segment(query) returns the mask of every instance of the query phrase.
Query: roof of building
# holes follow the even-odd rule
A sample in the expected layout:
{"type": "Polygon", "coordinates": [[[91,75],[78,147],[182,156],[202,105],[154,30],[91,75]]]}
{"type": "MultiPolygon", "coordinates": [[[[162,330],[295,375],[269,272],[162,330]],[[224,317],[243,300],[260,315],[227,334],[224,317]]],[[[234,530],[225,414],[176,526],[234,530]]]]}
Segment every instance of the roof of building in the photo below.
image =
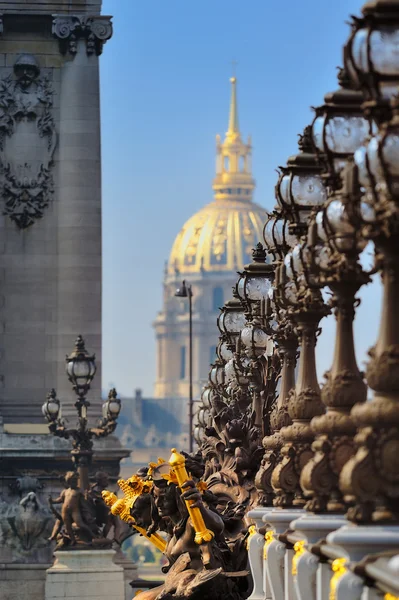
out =
{"type": "Polygon", "coordinates": [[[122,401],[122,409],[118,419],[117,435],[126,446],[142,448],[152,446],[155,439],[161,445],[167,445],[171,436],[180,436],[183,431],[182,425],[178,419],[172,411],[164,407],[166,403],[164,399],[149,399],[135,396],[137,398],[124,398],[122,401]],[[140,410],[135,410],[135,405],[140,401],[140,410]],[[133,417],[136,412],[137,418],[133,417]]]}

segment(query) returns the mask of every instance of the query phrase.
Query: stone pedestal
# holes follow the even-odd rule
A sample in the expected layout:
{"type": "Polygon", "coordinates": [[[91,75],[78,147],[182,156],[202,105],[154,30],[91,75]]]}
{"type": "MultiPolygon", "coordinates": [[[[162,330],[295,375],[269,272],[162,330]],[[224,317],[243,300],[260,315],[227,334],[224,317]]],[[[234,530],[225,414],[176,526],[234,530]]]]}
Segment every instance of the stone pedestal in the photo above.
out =
{"type": "Polygon", "coordinates": [[[264,596],[263,581],[263,558],[264,536],[259,533],[259,529],[263,526],[262,518],[265,512],[265,508],[259,507],[249,512],[248,516],[255,521],[257,532],[250,537],[248,547],[248,555],[251,572],[253,579],[253,590],[248,600],[263,600],[264,596]]]}
{"type": "Polygon", "coordinates": [[[49,565],[41,564],[18,564],[0,563],[0,596],[1,600],[21,600],[25,598],[32,600],[43,600],[45,593],[46,570],[49,565]]]}
{"type": "MultiPolygon", "coordinates": [[[[304,553],[299,556],[296,566],[296,574],[294,577],[294,584],[298,600],[316,600],[316,597],[325,600],[325,593],[329,594],[329,581],[332,575],[329,565],[321,564],[318,557],[306,550],[304,553]],[[317,586],[317,580],[324,582],[321,586],[317,586]]],[[[301,536],[303,540],[312,545],[324,540],[328,534],[342,526],[344,526],[348,523],[343,515],[327,515],[305,514],[291,523],[290,527],[301,536]]]]}
{"type": "MultiPolygon", "coordinates": [[[[399,526],[376,526],[372,525],[366,526],[347,525],[340,528],[327,536],[327,542],[342,549],[342,558],[346,557],[348,561],[355,563],[361,561],[366,555],[384,552],[391,551],[399,547],[399,526]]],[[[363,579],[348,569],[336,582],[335,587],[335,594],[336,600],[361,600],[365,588],[363,579]]]]}
{"type": "Polygon", "coordinates": [[[132,591],[131,582],[138,578],[138,570],[136,564],[126,556],[123,552],[120,547],[115,547],[116,554],[114,558],[114,563],[122,567],[124,572],[125,592],[125,600],[132,600],[132,591]]]}
{"type": "Polygon", "coordinates": [[[56,560],[54,566],[47,570],[46,574],[45,595],[45,600],[58,600],[62,598],[66,600],[82,600],[86,598],[93,600],[125,600],[125,588],[123,568],[113,562],[115,550],[77,550],[75,551],[61,551],[55,552],[56,560]]]}
{"type": "Polygon", "coordinates": [[[366,526],[346,525],[334,531],[327,536],[327,543],[340,547],[343,551],[343,556],[347,556],[350,562],[359,562],[367,555],[390,551],[394,550],[399,547],[399,526],[393,526],[389,525],[383,526],[370,525],[366,526]]]}
{"type": "Polygon", "coordinates": [[[290,527],[290,522],[306,513],[301,509],[275,509],[266,513],[263,517],[263,522],[270,525],[275,530],[275,539],[267,546],[266,555],[266,567],[268,580],[270,583],[271,592],[273,600],[281,600],[286,597],[285,592],[293,587],[291,570],[286,567],[287,560],[291,557],[286,557],[287,551],[287,546],[278,539],[278,536],[286,532],[290,527]]]}

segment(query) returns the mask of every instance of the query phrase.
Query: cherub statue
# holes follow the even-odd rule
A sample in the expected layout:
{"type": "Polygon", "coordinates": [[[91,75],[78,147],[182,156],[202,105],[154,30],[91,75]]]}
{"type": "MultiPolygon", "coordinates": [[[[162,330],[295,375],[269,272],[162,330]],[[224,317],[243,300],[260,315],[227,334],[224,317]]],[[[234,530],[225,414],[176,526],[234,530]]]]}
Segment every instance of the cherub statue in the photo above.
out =
{"type": "Polygon", "coordinates": [[[49,504],[57,518],[51,535],[49,539],[54,540],[61,538],[61,546],[68,545],[76,545],[78,539],[84,543],[91,544],[93,537],[97,534],[97,529],[92,520],[85,504],[84,494],[79,488],[78,484],[79,478],[76,472],[71,471],[66,473],[65,480],[67,488],[63,490],[58,498],[54,499],[50,496],[49,499],[49,504]],[[62,504],[61,514],[53,508],[55,504],[62,504]]]}

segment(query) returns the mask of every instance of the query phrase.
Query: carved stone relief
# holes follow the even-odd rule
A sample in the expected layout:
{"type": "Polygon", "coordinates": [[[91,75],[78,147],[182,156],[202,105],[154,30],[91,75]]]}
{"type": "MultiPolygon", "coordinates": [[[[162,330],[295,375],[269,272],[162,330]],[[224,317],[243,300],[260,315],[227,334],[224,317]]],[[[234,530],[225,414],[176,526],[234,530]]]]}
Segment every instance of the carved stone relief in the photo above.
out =
{"type": "Polygon", "coordinates": [[[36,478],[27,476],[17,479],[14,485],[10,487],[10,496],[7,497],[7,502],[0,498],[0,535],[1,545],[12,553],[13,562],[24,562],[31,557],[33,552],[49,546],[49,538],[54,520],[51,511],[40,501],[39,496],[42,486],[36,478]]]}
{"type": "Polygon", "coordinates": [[[56,133],[54,119],[52,114],[53,92],[51,82],[47,76],[40,76],[40,68],[34,55],[23,54],[16,60],[13,73],[0,80],[0,191],[3,202],[3,214],[8,216],[23,230],[44,216],[44,210],[53,199],[53,180],[51,169],[56,142],[56,133]]]}
{"type": "Polygon", "coordinates": [[[83,38],[86,42],[86,51],[89,56],[93,54],[100,55],[104,44],[112,35],[112,24],[109,17],[105,16],[97,16],[93,17],[87,16],[54,16],[52,30],[53,35],[59,40],[60,47],[60,51],[63,55],[68,52],[73,55],[77,54],[78,46],[77,41],[83,38]]]}

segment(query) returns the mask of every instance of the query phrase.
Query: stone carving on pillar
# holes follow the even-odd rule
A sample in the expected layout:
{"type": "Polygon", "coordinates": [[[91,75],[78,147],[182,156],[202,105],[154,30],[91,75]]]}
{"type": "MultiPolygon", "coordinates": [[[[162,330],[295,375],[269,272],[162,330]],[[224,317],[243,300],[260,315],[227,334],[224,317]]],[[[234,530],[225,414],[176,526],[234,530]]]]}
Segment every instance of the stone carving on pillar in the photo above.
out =
{"type": "Polygon", "coordinates": [[[86,50],[88,55],[96,54],[98,57],[102,52],[104,43],[112,37],[113,30],[112,29],[111,17],[105,16],[70,16],[54,15],[52,30],[53,35],[59,40],[60,48],[60,53],[65,54],[68,52],[74,56],[78,50],[78,40],[83,38],[86,42],[86,50]]]}
{"type": "Polygon", "coordinates": [[[0,193],[4,203],[3,214],[7,216],[22,229],[29,227],[38,219],[43,218],[44,210],[53,199],[53,180],[51,169],[57,136],[52,112],[53,94],[51,82],[47,76],[40,76],[40,69],[36,58],[29,54],[20,55],[14,65],[14,73],[0,80],[0,193]]]}
{"type": "Polygon", "coordinates": [[[37,479],[29,476],[25,476],[17,479],[14,484],[10,485],[11,497],[5,502],[0,500],[0,536],[3,540],[3,544],[12,552],[13,559],[17,562],[22,562],[32,556],[32,552],[48,546],[48,538],[51,531],[53,520],[50,510],[40,502],[38,494],[43,487],[37,479]]]}

